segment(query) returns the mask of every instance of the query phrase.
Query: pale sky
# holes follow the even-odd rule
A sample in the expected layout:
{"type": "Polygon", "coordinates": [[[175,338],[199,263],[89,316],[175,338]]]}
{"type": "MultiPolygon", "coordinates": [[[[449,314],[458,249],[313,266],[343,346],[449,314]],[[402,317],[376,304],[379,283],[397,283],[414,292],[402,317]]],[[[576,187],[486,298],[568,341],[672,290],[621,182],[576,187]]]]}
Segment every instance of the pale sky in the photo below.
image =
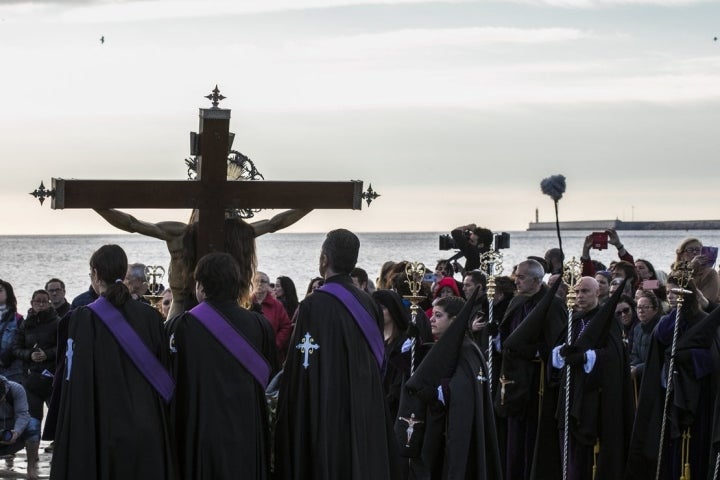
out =
{"type": "MultiPolygon", "coordinates": [[[[561,220],[602,219],[644,220],[719,219],[720,69],[720,2],[713,0],[603,0],[389,1],[371,0],[39,1],[1,0],[0,5],[0,144],[3,149],[0,200],[5,208],[0,234],[117,233],[90,210],[52,210],[28,195],[43,180],[48,186],[52,177],[92,179],[184,179],[190,131],[198,131],[198,108],[211,106],[204,98],[216,84],[227,98],[220,106],[232,110],[231,129],[236,135],[234,147],[250,157],[268,180],[363,180],[383,196],[363,211],[315,211],[290,231],[322,231],[343,226],[357,231],[444,231],[471,221],[495,230],[524,230],[539,208],[541,221],[554,220],[552,200],[539,191],[542,178],[560,173],[567,177],[567,192],[560,204],[561,220]]],[[[132,211],[147,220],[187,219],[189,211],[132,211]]]]}

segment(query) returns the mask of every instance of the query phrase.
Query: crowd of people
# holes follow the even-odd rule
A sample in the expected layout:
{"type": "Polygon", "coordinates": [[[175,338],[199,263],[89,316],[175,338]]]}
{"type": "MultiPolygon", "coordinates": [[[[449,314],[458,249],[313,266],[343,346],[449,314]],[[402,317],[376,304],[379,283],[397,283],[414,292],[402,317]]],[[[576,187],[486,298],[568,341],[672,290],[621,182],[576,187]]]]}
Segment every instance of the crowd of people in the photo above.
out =
{"type": "Polygon", "coordinates": [[[676,249],[676,261],[663,270],[633,257],[614,230],[607,231],[607,242],[618,250],[618,260],[606,266],[589,258],[594,236],[587,236],[580,258],[581,270],[571,281],[563,272],[563,251],[531,252],[504,277],[480,269],[479,255],[491,249],[492,233],[468,224],[452,232],[458,247],[467,254],[465,269],[443,259],[420,280],[408,273],[408,261],[386,261],[374,282],[357,263],[360,240],[345,229],[329,231],[320,249],[319,276],[310,280],[302,299],[292,278],[257,271],[253,228],[237,249],[182,263],[183,279],[169,279],[182,293],[182,307],[168,287],[150,306],[144,264],[130,263],[119,245],[102,245],[89,260],[90,289],[68,302],[63,281],[55,277],[33,293],[29,312],[22,316],[10,283],[0,279],[0,455],[11,468],[15,452],[27,448],[27,478],[36,478],[40,438],[51,442],[53,479],[104,478],[171,479],[233,478],[322,479],[676,479],[691,472],[693,478],[717,480],[720,458],[720,286],[718,272],[699,239],[687,237],[676,249]]]}

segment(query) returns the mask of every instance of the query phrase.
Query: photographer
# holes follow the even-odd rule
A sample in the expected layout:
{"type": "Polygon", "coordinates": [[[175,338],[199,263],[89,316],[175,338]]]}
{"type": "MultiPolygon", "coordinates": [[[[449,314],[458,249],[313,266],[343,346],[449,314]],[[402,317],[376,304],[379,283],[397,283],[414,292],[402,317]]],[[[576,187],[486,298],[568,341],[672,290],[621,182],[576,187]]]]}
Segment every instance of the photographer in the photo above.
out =
{"type": "Polygon", "coordinates": [[[25,446],[27,450],[27,479],[38,479],[38,449],[40,437],[40,422],[30,417],[26,395],[23,386],[0,375],[0,456],[6,456],[14,454],[25,446]]]}
{"type": "Polygon", "coordinates": [[[492,244],[493,238],[492,232],[488,229],[476,227],[475,223],[457,227],[451,231],[451,235],[455,243],[455,247],[465,256],[466,260],[464,271],[469,271],[479,269],[480,265],[480,255],[490,250],[492,244]]]}

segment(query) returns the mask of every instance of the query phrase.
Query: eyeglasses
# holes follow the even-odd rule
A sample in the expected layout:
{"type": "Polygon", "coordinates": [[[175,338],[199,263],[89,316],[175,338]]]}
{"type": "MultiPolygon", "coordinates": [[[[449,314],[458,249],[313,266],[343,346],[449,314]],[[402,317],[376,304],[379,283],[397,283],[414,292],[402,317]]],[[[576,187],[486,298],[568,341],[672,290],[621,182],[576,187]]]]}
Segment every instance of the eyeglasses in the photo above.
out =
{"type": "Polygon", "coordinates": [[[701,247],[686,247],[684,250],[685,253],[695,254],[699,254],[701,251],[701,247]]]}
{"type": "Polygon", "coordinates": [[[653,310],[657,308],[651,305],[639,305],[635,308],[637,308],[637,310],[653,310]]]}
{"type": "Polygon", "coordinates": [[[631,312],[631,309],[628,307],[625,308],[617,311],[616,310],[615,315],[618,317],[628,314],[631,312]]]}

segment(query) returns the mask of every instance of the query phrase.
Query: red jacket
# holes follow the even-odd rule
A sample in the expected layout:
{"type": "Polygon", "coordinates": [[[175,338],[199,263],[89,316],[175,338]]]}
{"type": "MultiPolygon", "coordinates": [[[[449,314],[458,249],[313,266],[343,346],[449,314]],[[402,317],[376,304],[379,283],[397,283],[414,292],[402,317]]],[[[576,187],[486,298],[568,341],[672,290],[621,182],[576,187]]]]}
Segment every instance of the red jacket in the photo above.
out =
{"type": "Polygon", "coordinates": [[[270,294],[268,292],[261,304],[262,314],[267,318],[275,333],[275,339],[276,345],[281,361],[286,357],[287,346],[292,330],[292,324],[283,305],[270,294]]]}

